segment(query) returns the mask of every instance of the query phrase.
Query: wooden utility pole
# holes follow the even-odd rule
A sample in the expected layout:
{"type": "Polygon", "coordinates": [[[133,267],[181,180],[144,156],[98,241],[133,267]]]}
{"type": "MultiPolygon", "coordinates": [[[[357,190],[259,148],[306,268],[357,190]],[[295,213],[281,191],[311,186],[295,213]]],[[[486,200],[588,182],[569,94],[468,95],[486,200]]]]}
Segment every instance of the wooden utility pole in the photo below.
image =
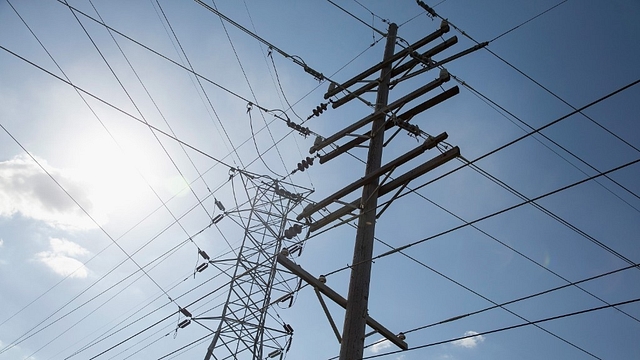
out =
{"type": "MultiPolygon", "coordinates": [[[[363,355],[365,328],[368,315],[368,301],[375,228],[379,181],[379,175],[363,187],[360,215],[358,223],[348,294],[342,341],[340,349],[340,360],[352,360],[361,359],[363,355]]],[[[372,121],[371,134],[365,176],[379,169],[381,165],[386,118],[383,112],[372,121]]],[[[388,102],[389,84],[391,76],[392,62],[390,61],[380,70],[380,81],[378,87],[375,109],[377,113],[386,107],[388,102]]],[[[386,43],[383,62],[391,59],[394,53],[397,29],[397,24],[391,23],[388,28],[386,43]]]]}
{"type": "Polygon", "coordinates": [[[447,137],[446,132],[432,137],[408,122],[422,112],[443,102],[459,93],[459,88],[454,86],[399,113],[403,107],[431,91],[442,87],[451,77],[443,65],[483,47],[486,43],[480,44],[439,61],[433,58],[458,42],[455,36],[419,54],[419,49],[450,31],[448,21],[442,21],[439,29],[395,53],[397,25],[389,24],[383,60],[343,83],[332,82],[323,99],[329,99],[343,92],[342,98],[329,101],[334,109],[378,87],[374,112],[325,138],[318,136],[309,151],[311,155],[332,144],[335,148],[324,154],[318,154],[319,162],[323,164],[368,141],[369,145],[365,175],[320,201],[307,205],[297,217],[298,222],[305,219],[311,233],[339,219],[346,222],[357,218],[358,224],[347,300],[337,295],[320,280],[316,280],[302,269],[287,260],[288,250],[278,256],[278,262],[315,288],[321,302],[320,293],[324,295],[346,309],[343,331],[340,335],[332,318],[324,305],[325,312],[340,344],[340,360],[359,360],[363,357],[366,324],[402,350],[409,349],[403,333],[395,334],[368,316],[368,303],[376,219],[381,214],[377,212],[378,197],[395,192],[388,203],[393,202],[409,182],[442,165],[460,155],[460,148],[446,144],[439,148],[441,153],[418,166],[390,180],[391,172],[429,150],[439,146],[447,137]],[[412,136],[425,138],[424,142],[417,147],[381,166],[385,131],[395,127],[405,130],[412,136]],[[439,69],[438,77],[388,104],[389,87],[432,69],[439,69]],[[313,219],[312,215],[334,203],[341,203],[342,207],[319,219],[313,219]],[[340,200],[362,187],[362,198],[352,201],[340,200]],[[371,130],[366,133],[358,133],[357,130],[372,122],[371,130]],[[349,135],[352,139],[341,145],[335,143],[349,135]],[[353,90],[354,84],[365,83],[353,90]],[[353,217],[346,220],[341,218],[348,215],[353,217]],[[381,175],[385,180],[380,183],[381,175]]]}

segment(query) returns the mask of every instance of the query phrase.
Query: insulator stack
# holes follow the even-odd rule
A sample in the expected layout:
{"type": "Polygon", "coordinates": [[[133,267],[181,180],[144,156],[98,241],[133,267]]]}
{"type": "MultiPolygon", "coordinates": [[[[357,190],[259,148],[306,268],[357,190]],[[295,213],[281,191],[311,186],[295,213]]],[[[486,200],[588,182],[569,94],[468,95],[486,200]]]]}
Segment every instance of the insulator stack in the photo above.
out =
{"type": "Polygon", "coordinates": [[[297,170],[298,170],[303,172],[311,166],[313,165],[314,158],[310,157],[305,157],[307,158],[303,160],[297,164],[297,170]]]}
{"type": "Polygon", "coordinates": [[[312,75],[315,79],[319,81],[323,81],[325,78],[323,74],[313,69],[306,65],[303,66],[305,72],[306,72],[312,75]]]}
{"type": "Polygon", "coordinates": [[[196,269],[197,272],[199,273],[203,271],[208,268],[208,263],[203,263],[199,265],[196,269]]]}
{"type": "Polygon", "coordinates": [[[421,132],[420,128],[416,125],[407,123],[408,122],[398,122],[398,126],[403,129],[407,131],[411,134],[417,137],[421,135],[421,132]]]}
{"type": "Polygon", "coordinates": [[[215,205],[220,209],[220,210],[224,212],[225,211],[225,207],[223,205],[219,200],[215,199],[214,200],[215,205]]]}
{"type": "Polygon", "coordinates": [[[274,192],[282,197],[289,199],[295,202],[299,202],[302,198],[301,195],[292,193],[284,189],[277,187],[274,192]]]}
{"type": "Polygon", "coordinates": [[[308,120],[315,116],[317,117],[321,115],[325,110],[327,110],[328,103],[321,103],[321,104],[316,107],[316,108],[312,110],[313,115],[308,116],[307,120],[308,120]]]}
{"type": "Polygon", "coordinates": [[[301,134],[305,136],[305,137],[311,134],[311,132],[309,128],[308,127],[304,127],[289,120],[287,120],[287,126],[297,131],[301,134]]]}
{"type": "Polygon", "coordinates": [[[296,224],[293,225],[293,226],[288,229],[285,230],[284,233],[285,238],[290,239],[291,239],[302,232],[302,225],[296,224]]]}
{"type": "Polygon", "coordinates": [[[184,328],[190,324],[191,322],[191,320],[187,319],[185,320],[184,320],[178,324],[178,328],[184,328]]]}
{"type": "Polygon", "coordinates": [[[293,334],[294,331],[291,325],[289,324],[284,324],[283,326],[285,330],[288,334],[293,334]]]}
{"type": "Polygon", "coordinates": [[[210,259],[209,255],[203,250],[199,249],[198,250],[199,255],[204,259],[204,260],[209,261],[210,259]]]}

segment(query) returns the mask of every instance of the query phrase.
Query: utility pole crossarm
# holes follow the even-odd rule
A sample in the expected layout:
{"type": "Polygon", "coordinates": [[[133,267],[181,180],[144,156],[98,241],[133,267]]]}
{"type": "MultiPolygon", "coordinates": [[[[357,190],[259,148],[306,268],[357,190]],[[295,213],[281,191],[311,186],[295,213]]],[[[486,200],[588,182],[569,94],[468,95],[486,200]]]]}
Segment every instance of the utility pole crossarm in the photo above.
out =
{"type": "Polygon", "coordinates": [[[324,207],[363,186],[369,185],[372,181],[387,172],[407,162],[428,150],[433,148],[439,143],[447,138],[447,133],[443,133],[437,136],[427,139],[424,143],[403,155],[395,159],[381,167],[380,166],[363,177],[315,204],[306,208],[297,217],[297,221],[309,216],[324,207]]]}
{"type": "MultiPolygon", "coordinates": [[[[423,175],[457,157],[460,156],[460,148],[456,146],[420,165],[404,174],[380,186],[378,193],[379,196],[383,196],[400,187],[407,184],[414,179],[423,175]]],[[[362,200],[359,198],[326,216],[309,224],[309,231],[314,232],[343,216],[347,215],[357,209],[362,200]]]]}
{"type": "MultiPolygon", "coordinates": [[[[381,62],[355,76],[351,79],[346,81],[335,88],[325,93],[324,98],[327,99],[345,89],[353,85],[367,77],[384,68],[389,67],[394,62],[406,56],[411,54],[420,48],[450,31],[450,27],[447,21],[442,21],[440,28],[433,33],[428,35],[395,54],[391,54],[390,58],[386,58],[381,62]]],[[[395,35],[393,40],[395,43],[395,35]]]]}
{"type": "MultiPolygon", "coordinates": [[[[346,309],[347,304],[347,300],[312,275],[290,260],[282,254],[277,254],[277,262],[309,284],[340,306],[346,309]]],[[[378,322],[369,316],[367,314],[366,319],[366,324],[403,350],[408,350],[408,344],[378,322]]]]}
{"type": "Polygon", "coordinates": [[[337,132],[333,135],[323,140],[311,147],[309,152],[313,153],[323,148],[346,135],[351,133],[368,124],[381,118],[384,120],[385,114],[389,112],[397,109],[414,99],[442,85],[450,80],[450,75],[446,71],[440,73],[439,77],[388,105],[386,104],[377,108],[375,112],[352,124],[337,132]]]}

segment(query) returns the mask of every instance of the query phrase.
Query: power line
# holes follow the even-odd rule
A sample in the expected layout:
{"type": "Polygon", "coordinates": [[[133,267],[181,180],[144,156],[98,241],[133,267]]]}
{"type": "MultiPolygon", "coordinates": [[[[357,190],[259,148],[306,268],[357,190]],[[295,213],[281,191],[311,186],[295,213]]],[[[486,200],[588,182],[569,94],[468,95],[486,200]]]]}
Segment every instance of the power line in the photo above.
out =
{"type": "MultiPolygon", "coordinates": [[[[465,164],[447,172],[415,188],[410,192],[398,195],[396,199],[412,193],[461,169],[474,164],[480,160],[485,158],[549,127],[575,114],[601,102],[640,83],[640,78],[612,92],[546,124],[527,133],[513,140],[470,161],[467,160],[465,164]]],[[[414,245],[443,235],[514,209],[526,204],[532,203],[543,198],[557,193],[616,171],[640,162],[640,159],[636,159],[604,172],[600,172],[597,174],[584,179],[562,187],[531,199],[527,198],[522,202],[469,222],[442,232],[414,243],[409,244],[373,258],[372,260],[404,249],[414,245]]],[[[586,235],[586,238],[626,262],[632,264],[633,262],[619,253],[592,237],[586,235]]],[[[378,206],[385,206],[388,201],[378,206]]],[[[579,233],[584,234],[584,232],[579,231],[579,233]]]]}
{"type": "MultiPolygon", "coordinates": [[[[415,346],[405,351],[411,351],[448,343],[461,340],[472,338],[476,336],[482,336],[518,328],[530,325],[534,325],[545,322],[583,314],[601,310],[613,307],[618,307],[624,305],[640,302],[640,298],[633,299],[599,307],[595,307],[583,310],[545,318],[533,321],[505,327],[497,329],[486,331],[471,335],[431,343],[422,345],[415,346]]],[[[364,357],[361,359],[368,359],[380,357],[398,353],[403,351],[394,351],[364,357]]]]}
{"type": "Polygon", "coordinates": [[[201,0],[194,0],[206,9],[212,12],[222,19],[228,22],[234,26],[265,45],[279,53],[286,58],[290,59],[295,63],[303,68],[306,72],[310,74],[319,80],[329,79],[322,74],[311,68],[299,57],[290,55],[285,52],[256,34],[252,32],[233,20],[229,18],[215,8],[208,5],[201,0]]]}
{"type": "MultiPolygon", "coordinates": [[[[458,226],[421,240],[404,245],[393,250],[374,257],[373,260],[383,257],[435,238],[459,229],[496,216],[541,199],[563,191],[605,175],[625,168],[640,162],[640,158],[639,158],[619,166],[597,175],[592,176],[554,190],[528,200],[481,217],[462,225],[458,226]]],[[[594,243],[626,262],[632,264],[634,263],[630,260],[604,244],[594,239],[594,243]]]]}
{"type": "MultiPolygon", "coordinates": [[[[640,149],[622,138],[592,118],[582,112],[583,109],[578,109],[560,96],[534,79],[523,71],[494,52],[487,47],[484,47],[488,52],[536,85],[575,111],[579,113],[589,120],[597,126],[637,152],[640,152],[640,149]]],[[[449,21],[438,14],[421,0],[416,0],[419,5],[429,12],[432,16],[437,17],[443,20],[449,21]]],[[[464,31],[450,22],[448,23],[464,36],[479,45],[480,43],[464,31]]],[[[567,1],[568,0],[563,0],[562,2],[538,15],[529,20],[525,21],[522,25],[553,9],[567,1]]],[[[494,39],[495,40],[503,35],[500,35],[494,39]]]]}
{"type": "MultiPolygon", "coordinates": [[[[286,115],[286,111],[291,110],[294,116],[304,123],[304,119],[301,118],[293,108],[286,95],[282,85],[278,71],[276,67],[274,58],[272,55],[272,51],[269,49],[267,53],[264,52],[263,44],[259,43],[260,50],[262,54],[268,71],[279,98],[281,106],[285,109],[285,104],[282,102],[283,98],[286,105],[286,110],[282,112],[286,115]],[[268,57],[271,61],[271,64],[273,68],[272,72],[268,57]]],[[[254,33],[258,33],[246,0],[242,0],[254,33]]],[[[294,136],[293,139],[296,145],[299,154],[301,158],[303,157],[297,137],[294,136]]],[[[308,172],[307,174],[308,179],[312,187],[314,187],[313,182],[308,172]]],[[[291,125],[288,121],[286,125],[290,126],[291,125]]]]}
{"type": "MultiPolygon", "coordinates": [[[[198,76],[194,76],[212,111],[215,116],[218,123],[222,129],[225,136],[237,158],[240,164],[244,169],[245,167],[237,151],[237,147],[235,147],[214,106],[200,79],[198,76]]],[[[190,70],[195,73],[193,66],[174,30],[164,10],[160,4],[161,3],[157,0],[155,2],[160,10],[162,15],[170,29],[172,34],[176,41],[188,65],[190,70]]],[[[152,4],[153,4],[153,0],[150,0],[152,4]]]]}
{"type": "Polygon", "coordinates": [[[506,31],[495,37],[489,41],[490,43],[504,36],[517,29],[526,24],[547,13],[563,4],[569,0],[564,0],[541,12],[525,21],[506,31]]]}
{"type": "Polygon", "coordinates": [[[68,81],[46,69],[1,45],[0,44],[0,49],[29,64],[48,74],[62,82],[78,90],[121,113],[149,127],[159,133],[187,147],[216,162],[225,166],[230,169],[237,170],[237,168],[223,162],[201,150],[185,142],[150,124],[146,124],[143,120],[135,116],[84,89],[68,81]]]}
{"type": "MultiPolygon", "coordinates": [[[[127,262],[123,260],[94,282],[36,325],[12,342],[9,347],[3,348],[0,353],[4,352],[30,338],[63,319],[75,312],[130,278],[142,269],[137,270],[103,290],[88,300],[72,309],[39,329],[35,331],[34,330],[56,314],[64,309],[68,305],[92,288],[121,266],[127,262]]],[[[168,254],[174,252],[210,227],[210,224],[173,247],[149,262],[143,268],[148,267],[155,263],[150,269],[152,269],[168,258],[168,254]]],[[[178,220],[174,220],[171,224],[166,227],[130,255],[135,255],[156,239],[173,225],[178,220]]],[[[109,247],[106,247],[83,264],[87,264],[109,247]]],[[[197,208],[198,203],[185,213],[182,217],[197,208]]],[[[125,235],[134,228],[140,224],[138,223],[119,238],[117,240],[121,239],[125,235]]]]}
{"type": "MultiPolygon", "coordinates": [[[[87,14],[75,7],[69,4],[63,2],[63,0],[55,0],[71,9],[77,14],[79,14],[87,18],[137,45],[184,70],[198,78],[203,80],[212,85],[241,100],[246,103],[252,103],[251,101],[235,92],[219,84],[188,67],[183,65],[178,62],[142,43],[136,40],[101,21],[87,14]]],[[[266,112],[270,113],[272,111],[258,104],[253,103],[253,105],[266,112]]],[[[22,59],[22,57],[9,50],[2,46],[2,49],[22,59]]],[[[224,164],[226,166],[230,168],[237,168],[232,166],[224,164]]],[[[155,131],[162,132],[152,127],[155,131]]],[[[280,120],[286,121],[286,119],[280,118],[280,120]]],[[[272,114],[274,116],[278,118],[278,115],[272,114]]]]}
{"type": "MultiPolygon", "coordinates": [[[[146,118],[134,100],[131,94],[127,90],[117,74],[100,49],[84,25],[73,10],[69,8],[74,17],[83,30],[98,53],[138,113],[143,122],[148,126],[150,131],[169,159],[180,176],[185,178],[175,161],[157,135],[151,128],[146,118]]],[[[108,33],[114,42],[127,63],[141,85],[158,111],[174,137],[177,136],[162,113],[142,80],[111,32],[108,33]]],[[[154,190],[148,182],[147,183],[160,202],[164,204],[158,193],[154,190]]],[[[94,3],[90,0],[90,4],[96,12],[102,22],[101,16],[93,4],[94,3]]],[[[180,144],[182,149],[193,165],[193,162],[184,148],[184,145],[180,144]]],[[[190,191],[199,202],[199,198],[193,189],[189,187],[190,191]]],[[[202,208],[209,218],[213,218],[202,204],[202,208]]],[[[178,224],[187,235],[188,233],[179,221],[178,224]]],[[[175,219],[175,216],[165,204],[166,209],[175,219]]]]}
{"type": "MultiPolygon", "coordinates": [[[[480,92],[464,81],[453,75],[452,76],[455,80],[463,86],[470,90],[473,94],[482,100],[499,113],[524,131],[527,131],[511,120],[513,118],[531,130],[535,130],[532,126],[485,95],[480,92]],[[510,116],[510,118],[503,114],[498,109],[510,116]]],[[[585,160],[580,157],[549,137],[542,133],[539,133],[539,135],[571,156],[580,162],[584,164],[593,170],[599,173],[599,170],[585,160]]],[[[585,175],[588,175],[585,171],[575,165],[556,151],[552,149],[546,144],[536,138],[540,144],[544,146],[585,175]]],[[[609,176],[605,176],[605,178],[636,198],[640,199],[640,196],[635,193],[609,176]]],[[[638,212],[640,212],[640,210],[623,198],[615,193],[597,180],[596,182],[610,193],[628,205],[638,212]]]]}
{"type": "MultiPolygon", "coordinates": [[[[342,7],[331,0],[326,0],[330,3],[339,9],[358,21],[366,26],[376,32],[380,35],[384,37],[387,37],[387,33],[385,33],[379,30],[373,26],[367,23],[350,12],[342,7]]],[[[377,16],[376,15],[365,7],[373,16],[377,16]]],[[[358,3],[359,4],[363,7],[364,7],[362,4],[358,3]]]]}
{"type": "MultiPolygon", "coordinates": [[[[149,275],[147,271],[136,262],[129,253],[128,253],[122,247],[91,215],[58,181],[14,136],[0,122],[0,126],[11,138],[47,175],[67,196],[71,200],[75,203],[78,208],[100,229],[127,257],[132,262],[143,272],[145,276],[151,280],[172,302],[174,302],[166,291],[149,275]]],[[[0,353],[1,353],[14,346],[16,344],[5,347],[0,353]]]]}
{"type": "MultiPolygon", "coordinates": [[[[39,40],[36,35],[32,32],[33,35],[37,37],[36,38],[41,45],[44,46],[39,40]]],[[[97,254],[95,255],[97,256],[92,257],[92,259],[96,257],[103,251],[106,249],[106,248],[104,249],[97,254]]],[[[56,65],[57,65],[59,69],[60,68],[58,64],[57,63],[56,61],[55,63],[55,59],[52,59],[56,65]]],[[[202,205],[202,201],[200,201],[199,200],[198,205],[202,205]]],[[[177,220],[175,217],[174,215],[175,222],[174,223],[178,222],[178,218],[177,220]]],[[[46,50],[48,49],[44,48],[46,52],[50,55],[50,53],[46,50]]],[[[188,239],[192,242],[193,242],[193,239],[192,238],[188,239]]],[[[166,205],[163,201],[163,206],[167,207],[166,206],[166,205]]],[[[33,301],[28,305],[26,306],[28,306],[34,302],[35,300],[33,301]]],[[[63,69],[60,69],[62,72],[64,75],[64,71],[61,70],[63,69]]],[[[23,307],[23,309],[18,312],[18,313],[23,310],[25,309],[23,307]]],[[[93,113],[93,108],[92,110],[90,106],[89,107],[92,111],[93,113]]],[[[109,274],[111,271],[110,272],[105,275],[105,276],[109,274]]],[[[16,12],[19,17],[20,15],[16,12]]],[[[37,298],[39,299],[42,295],[37,298]]],[[[24,20],[22,18],[20,19],[23,20],[24,23],[24,20]]],[[[27,25],[28,28],[28,25],[26,23],[24,24],[27,25]]],[[[112,270],[112,271],[116,269],[115,268],[113,269],[112,270]]],[[[51,290],[50,288],[47,292],[51,290]]],[[[8,319],[6,320],[5,321],[5,322],[9,320],[8,319]]],[[[77,91],[78,91],[77,87],[76,90],[77,91]]],[[[85,99],[81,96],[83,99],[83,100],[85,99]]],[[[29,30],[31,31],[30,27],[29,30]]],[[[98,120],[100,120],[99,117],[98,120]]],[[[140,250],[139,248],[138,252],[140,250]]],[[[90,258],[89,262],[91,260],[90,258]]],[[[9,4],[11,5],[10,2],[9,4]]],[[[86,104],[86,99],[85,102],[86,104]]],[[[14,316],[16,315],[15,313],[14,316]]],[[[34,335],[33,333],[32,335],[34,335]]],[[[12,7],[13,9],[13,6],[12,7]]],[[[15,11],[15,8],[14,9],[15,11]]],[[[66,74],[65,75],[66,77],[66,74]]],[[[67,79],[68,81],[68,78],[67,79]]],[[[88,103],[87,104],[88,106],[88,103]]],[[[95,112],[94,113],[95,115],[95,112]]],[[[136,225],[137,227],[137,224],[136,225]]],[[[137,254],[137,251],[136,252],[137,254]]],[[[94,284],[95,286],[95,283],[94,284]]]]}
{"type": "MultiPolygon", "coordinates": [[[[255,103],[257,101],[256,95],[246,73],[229,33],[222,18],[220,18],[221,24],[240,68],[246,82],[252,95],[255,103]]],[[[279,174],[272,170],[263,159],[258,148],[253,129],[253,124],[251,114],[251,108],[248,104],[247,113],[249,116],[250,127],[252,135],[251,137],[253,141],[258,157],[267,169],[275,175],[282,178],[287,177],[279,174]]],[[[259,112],[265,124],[265,126],[271,138],[272,142],[275,142],[271,131],[262,112],[259,112]]],[[[274,146],[287,175],[287,167],[277,146],[274,146]]],[[[213,4],[213,8],[217,10],[217,7],[214,0],[212,0],[213,4]]]]}
{"type": "MultiPolygon", "coordinates": [[[[640,83],[640,79],[638,79],[585,105],[566,114],[509,142],[490,151],[465,164],[447,172],[413,189],[417,190],[454,173],[467,166],[475,163],[500,151],[535,134],[572,116],[583,111],[588,108],[597,104],[640,83]]],[[[605,175],[611,171],[599,174],[590,178],[596,178],[605,175]]],[[[399,198],[408,194],[406,193],[397,197],[399,198]]]]}
{"type": "Polygon", "coordinates": [[[376,14],[367,7],[357,0],[352,0],[355,2],[360,6],[369,12],[372,16],[372,17],[380,19],[383,23],[385,23],[389,24],[391,22],[387,19],[385,19],[376,14]]]}
{"type": "MultiPolygon", "coordinates": [[[[447,319],[409,330],[403,332],[406,334],[446,323],[459,320],[470,316],[479,314],[490,310],[519,302],[543,295],[573,286],[576,286],[580,284],[615,274],[634,268],[640,267],[640,264],[634,264],[622,268],[586,278],[549,289],[525,296],[505,302],[468,313],[455,316],[447,319]]],[[[612,304],[607,303],[605,304],[613,306],[612,304]]],[[[617,310],[619,308],[614,306],[617,310]]]]}

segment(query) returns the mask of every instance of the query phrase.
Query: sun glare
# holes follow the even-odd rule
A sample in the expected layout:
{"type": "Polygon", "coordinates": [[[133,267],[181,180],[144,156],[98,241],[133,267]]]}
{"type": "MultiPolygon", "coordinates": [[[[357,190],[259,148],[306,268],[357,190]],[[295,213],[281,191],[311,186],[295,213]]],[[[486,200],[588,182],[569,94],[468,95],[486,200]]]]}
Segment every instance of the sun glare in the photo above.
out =
{"type": "Polygon", "coordinates": [[[146,182],[152,183],[155,177],[145,169],[134,163],[136,156],[126,156],[117,146],[112,143],[98,141],[84,146],[81,154],[75,156],[75,168],[79,175],[87,181],[90,191],[95,213],[104,216],[108,219],[113,213],[139,206],[149,193],[149,188],[146,182]]]}

